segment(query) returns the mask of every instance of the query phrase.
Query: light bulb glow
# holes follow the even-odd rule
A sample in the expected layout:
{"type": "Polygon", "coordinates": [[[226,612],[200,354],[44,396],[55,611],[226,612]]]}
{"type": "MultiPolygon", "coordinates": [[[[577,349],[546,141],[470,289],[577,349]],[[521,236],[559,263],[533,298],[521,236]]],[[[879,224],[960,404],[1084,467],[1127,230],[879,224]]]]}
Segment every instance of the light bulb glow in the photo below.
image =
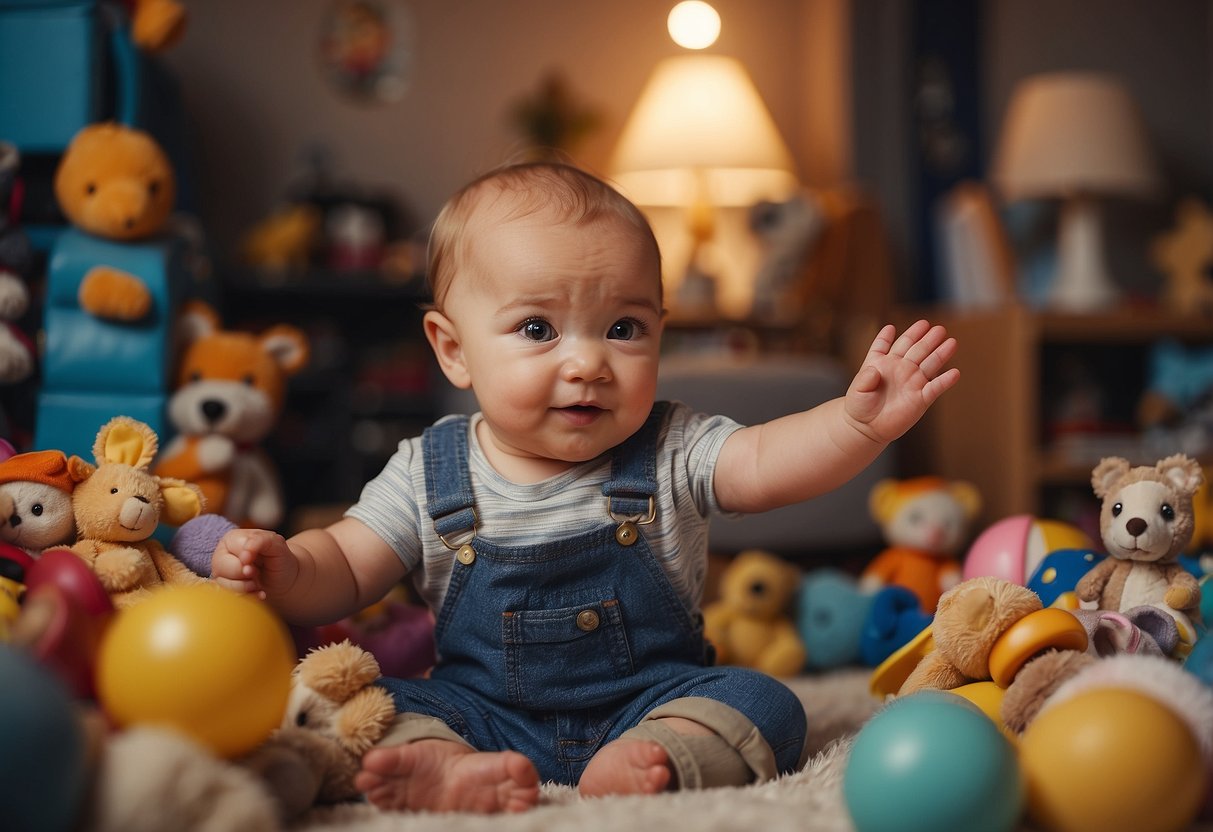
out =
{"type": "Polygon", "coordinates": [[[667,27],[672,39],[679,45],[689,49],[703,49],[713,44],[720,34],[721,22],[719,15],[713,7],[702,0],[684,0],[673,7],[667,19],[667,27]]]}

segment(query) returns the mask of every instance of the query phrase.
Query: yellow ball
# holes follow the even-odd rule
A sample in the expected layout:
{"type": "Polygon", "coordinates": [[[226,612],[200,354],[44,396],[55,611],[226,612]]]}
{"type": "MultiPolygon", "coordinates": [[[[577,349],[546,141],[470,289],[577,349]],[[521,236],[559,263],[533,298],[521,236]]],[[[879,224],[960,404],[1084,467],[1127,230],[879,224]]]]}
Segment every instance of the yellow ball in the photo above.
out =
{"type": "Polygon", "coordinates": [[[1052,832],[1163,832],[1187,828],[1201,807],[1205,786],[1204,770],[1196,740],[1184,722],[1167,707],[1143,694],[1128,689],[1106,688],[1082,693],[1045,711],[1032,722],[1020,740],[1020,763],[1028,782],[1028,813],[1039,825],[1052,832]]]}
{"type": "Polygon", "coordinates": [[[291,674],[296,660],[294,646],[283,623],[260,601],[208,584],[165,587],[154,591],[147,599],[120,611],[107,629],[99,649],[97,676],[98,700],[109,717],[119,726],[142,724],[167,726],[183,733],[224,757],[235,757],[255,748],[280,724],[287,704],[291,674]]]}

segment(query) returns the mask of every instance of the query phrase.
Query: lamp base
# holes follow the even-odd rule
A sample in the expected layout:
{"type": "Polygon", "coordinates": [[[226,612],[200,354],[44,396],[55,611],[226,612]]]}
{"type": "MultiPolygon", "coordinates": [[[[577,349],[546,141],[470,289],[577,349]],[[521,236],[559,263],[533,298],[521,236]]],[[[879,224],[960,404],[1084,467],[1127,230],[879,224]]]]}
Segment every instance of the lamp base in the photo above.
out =
{"type": "Polygon", "coordinates": [[[1058,236],[1058,263],[1056,276],[1048,295],[1048,305],[1057,310],[1075,312],[1093,312],[1113,306],[1119,300],[1120,292],[1111,279],[1105,264],[1101,221],[1097,201],[1087,196],[1076,196],[1067,200],[1062,208],[1058,236]]]}

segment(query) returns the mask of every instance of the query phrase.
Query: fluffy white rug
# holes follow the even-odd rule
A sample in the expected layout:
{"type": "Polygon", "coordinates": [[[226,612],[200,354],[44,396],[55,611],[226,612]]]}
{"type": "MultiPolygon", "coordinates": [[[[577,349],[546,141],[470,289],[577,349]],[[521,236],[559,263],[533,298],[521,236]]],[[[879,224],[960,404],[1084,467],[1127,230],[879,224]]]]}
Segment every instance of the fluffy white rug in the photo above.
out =
{"type": "Polygon", "coordinates": [[[543,788],[540,806],[523,814],[486,816],[462,814],[382,813],[363,803],[315,809],[294,828],[317,832],[332,830],[364,832],[482,832],[588,832],[611,829],[692,829],[698,832],[761,830],[768,832],[803,832],[806,828],[826,832],[853,832],[843,801],[841,787],[849,738],[880,705],[867,693],[868,670],[849,670],[831,674],[791,680],[790,686],[804,702],[810,725],[809,745],[814,756],[803,771],[771,782],[747,787],[617,798],[581,799],[573,788],[549,785],[543,788]]]}

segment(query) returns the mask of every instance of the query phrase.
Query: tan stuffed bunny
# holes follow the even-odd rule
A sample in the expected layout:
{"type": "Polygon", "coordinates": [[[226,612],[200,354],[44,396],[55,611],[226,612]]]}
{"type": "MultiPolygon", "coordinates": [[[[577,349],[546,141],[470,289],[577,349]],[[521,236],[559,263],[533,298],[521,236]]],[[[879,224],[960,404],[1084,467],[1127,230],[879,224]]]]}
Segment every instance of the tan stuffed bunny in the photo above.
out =
{"type": "Polygon", "coordinates": [[[148,469],[158,450],[158,437],[148,425],[128,417],[117,416],[100,429],[93,450],[97,465],[72,457],[79,483],[71,496],[79,539],[71,549],[90,565],[118,608],[134,604],[152,588],[163,583],[196,583],[204,581],[150,537],[161,521],[176,526],[202,513],[205,501],[199,487],[181,480],[154,476],[148,469]]]}

